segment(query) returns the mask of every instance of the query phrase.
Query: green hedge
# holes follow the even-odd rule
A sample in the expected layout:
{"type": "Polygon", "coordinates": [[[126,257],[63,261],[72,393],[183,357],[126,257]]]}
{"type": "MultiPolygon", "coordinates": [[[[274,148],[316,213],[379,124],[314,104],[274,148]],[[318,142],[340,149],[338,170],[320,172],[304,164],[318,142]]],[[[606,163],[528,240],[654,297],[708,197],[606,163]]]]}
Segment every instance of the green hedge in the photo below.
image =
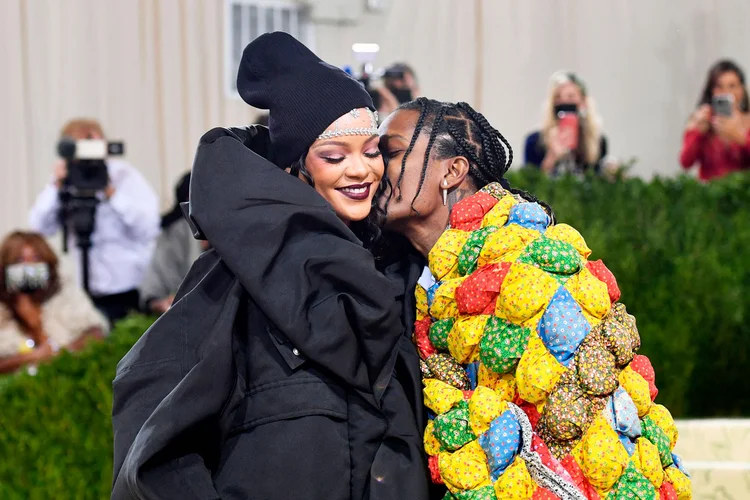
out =
{"type": "Polygon", "coordinates": [[[613,183],[598,178],[549,180],[533,169],[524,169],[509,176],[511,183],[531,192],[552,205],[559,221],[571,224],[580,231],[593,251],[592,259],[602,259],[615,275],[623,295],[621,300],[636,317],[642,340],[642,353],[650,357],[655,367],[660,391],[657,401],[666,405],[676,417],[750,416],[750,317],[747,312],[750,301],[750,175],[736,174],[705,185],[687,177],[668,180],[656,179],[650,182],[634,179],[613,183]]]}
{"type": "Polygon", "coordinates": [[[112,442],[111,415],[112,383],[117,363],[151,324],[153,319],[136,316],[120,321],[106,342],[89,345],[84,352],[74,355],[63,353],[48,364],[40,366],[37,376],[21,374],[4,377],[0,383],[0,498],[4,500],[69,499],[105,499],[110,497],[112,474],[112,442]]]}
{"type": "MultiPolygon", "coordinates": [[[[666,404],[676,417],[750,415],[750,328],[747,310],[750,292],[750,177],[737,175],[705,186],[687,178],[646,182],[637,179],[613,183],[598,179],[565,178],[551,181],[533,171],[525,170],[511,174],[511,182],[538,195],[553,206],[559,219],[579,229],[594,252],[615,273],[629,311],[636,315],[643,342],[642,352],[650,356],[656,368],[660,402],[666,404]]],[[[50,364],[41,367],[37,376],[15,375],[0,380],[0,499],[104,499],[109,497],[112,465],[111,386],[116,364],[153,320],[137,316],[119,323],[107,342],[92,345],[79,355],[63,354],[50,364]]]]}

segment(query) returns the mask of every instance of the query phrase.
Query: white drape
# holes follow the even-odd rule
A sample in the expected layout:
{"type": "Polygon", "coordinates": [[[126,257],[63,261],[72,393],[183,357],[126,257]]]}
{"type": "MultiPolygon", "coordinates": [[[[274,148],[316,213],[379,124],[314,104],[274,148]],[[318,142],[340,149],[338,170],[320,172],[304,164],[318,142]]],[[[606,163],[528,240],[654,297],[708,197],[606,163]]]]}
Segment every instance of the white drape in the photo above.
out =
{"type": "MultiPolygon", "coordinates": [[[[416,67],[424,95],[446,100],[465,100],[478,107],[512,142],[520,162],[524,135],[540,123],[541,106],[550,74],[561,67],[577,70],[597,100],[613,153],[621,158],[638,157],[636,175],[675,174],[682,127],[696,100],[708,66],[719,57],[731,57],[750,68],[750,2],[744,0],[478,0],[391,0],[385,13],[366,13],[357,24],[321,24],[315,27],[315,50],[334,65],[352,64],[351,43],[361,41],[380,43],[379,64],[402,60],[416,67]]],[[[217,0],[1,0],[0,5],[0,97],[3,103],[0,113],[0,235],[25,223],[27,210],[43,184],[48,181],[55,156],[54,148],[61,124],[74,115],[100,118],[109,137],[126,140],[128,159],[146,175],[168,207],[175,179],[190,166],[198,137],[211,126],[248,124],[256,113],[241,101],[224,94],[224,1],[217,0]]]]}

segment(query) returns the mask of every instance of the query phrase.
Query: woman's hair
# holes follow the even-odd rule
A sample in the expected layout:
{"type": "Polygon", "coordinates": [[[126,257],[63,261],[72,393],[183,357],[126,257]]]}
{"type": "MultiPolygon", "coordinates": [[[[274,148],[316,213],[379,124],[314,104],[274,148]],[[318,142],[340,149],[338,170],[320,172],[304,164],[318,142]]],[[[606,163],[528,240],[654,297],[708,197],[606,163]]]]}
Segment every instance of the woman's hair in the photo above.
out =
{"type": "MultiPolygon", "coordinates": [[[[419,111],[419,115],[411,141],[401,161],[401,168],[397,183],[399,194],[406,166],[406,162],[421,134],[425,134],[429,137],[424,159],[417,193],[412,201],[412,207],[423,186],[431,154],[438,160],[459,156],[465,157],[469,163],[469,176],[476,188],[480,189],[490,183],[499,182],[504,188],[529,200],[543,205],[552,216],[551,208],[528,193],[511,187],[503,176],[511,165],[513,158],[512,147],[500,132],[491,126],[485,117],[465,102],[447,103],[421,97],[413,101],[401,105],[398,109],[419,111]]],[[[384,178],[385,182],[381,183],[381,190],[388,193],[392,192],[388,180],[384,178]]]]}
{"type": "Polygon", "coordinates": [[[720,60],[711,67],[707,75],[706,82],[699,101],[698,105],[711,104],[713,96],[713,90],[720,76],[728,72],[732,72],[737,75],[743,88],[744,97],[740,104],[740,110],[746,113],[750,110],[750,106],[744,73],[737,64],[730,60],[720,60]]]}
{"type": "Polygon", "coordinates": [[[32,232],[15,231],[8,235],[0,246],[0,302],[5,304],[12,309],[12,294],[8,292],[6,281],[6,268],[10,265],[17,263],[22,253],[24,247],[28,246],[34,249],[37,254],[49,267],[49,280],[47,288],[34,291],[30,296],[38,303],[43,303],[57,293],[60,287],[60,280],[58,272],[58,257],[40,234],[32,232]]]}
{"type": "Polygon", "coordinates": [[[62,127],[60,134],[63,137],[87,137],[96,134],[104,138],[104,132],[99,122],[93,119],[85,118],[77,118],[69,121],[62,127]]]}
{"type": "Polygon", "coordinates": [[[579,153],[587,165],[595,165],[599,160],[601,153],[601,120],[596,110],[596,106],[593,98],[589,96],[585,84],[575,73],[559,72],[552,75],[548,94],[544,106],[544,111],[542,125],[542,139],[544,143],[548,143],[551,130],[557,125],[557,117],[555,113],[555,96],[558,90],[562,85],[570,83],[576,85],[582,94],[585,105],[585,113],[580,113],[580,121],[582,132],[582,139],[579,143],[579,153]]]}

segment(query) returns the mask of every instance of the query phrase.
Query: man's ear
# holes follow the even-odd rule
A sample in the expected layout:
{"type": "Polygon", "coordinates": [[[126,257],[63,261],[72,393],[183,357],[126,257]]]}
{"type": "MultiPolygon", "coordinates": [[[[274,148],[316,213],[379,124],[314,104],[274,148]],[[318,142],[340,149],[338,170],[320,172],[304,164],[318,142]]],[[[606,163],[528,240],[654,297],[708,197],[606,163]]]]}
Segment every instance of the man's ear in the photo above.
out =
{"type": "Polygon", "coordinates": [[[467,158],[462,156],[457,156],[442,161],[443,175],[440,186],[449,190],[459,186],[463,183],[470,171],[470,164],[467,158]]]}

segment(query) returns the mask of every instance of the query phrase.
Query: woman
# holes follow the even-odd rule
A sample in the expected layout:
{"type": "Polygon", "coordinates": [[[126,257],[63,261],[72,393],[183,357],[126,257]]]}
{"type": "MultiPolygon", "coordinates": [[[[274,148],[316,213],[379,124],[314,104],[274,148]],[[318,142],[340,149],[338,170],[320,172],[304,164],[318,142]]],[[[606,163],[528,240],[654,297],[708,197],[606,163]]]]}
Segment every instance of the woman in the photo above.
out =
{"type": "Polygon", "coordinates": [[[428,476],[415,409],[421,400],[418,357],[404,331],[396,301],[399,290],[375,270],[373,259],[352,231],[371,230],[364,222],[384,171],[371,97],[356,80],[322,61],[288,34],[274,33],[259,37],[245,49],[238,74],[238,92],[249,105],[270,111],[270,127],[209,131],[200,141],[192,173],[189,214],[196,234],[205,236],[213,248],[199,258],[184,281],[173,304],[119,364],[114,384],[115,478],[112,498],[333,499],[427,498],[428,476]]]}
{"type": "Polygon", "coordinates": [[[541,131],[537,131],[527,136],[525,144],[525,164],[534,166],[551,175],[566,173],[579,173],[588,171],[601,172],[602,162],[607,154],[607,141],[601,130],[600,118],[595,109],[594,102],[582,80],[575,73],[558,72],[552,76],[548,97],[544,107],[544,117],[541,131]]]}
{"type": "Polygon", "coordinates": [[[503,177],[512,162],[512,150],[502,135],[466,103],[448,104],[421,98],[396,110],[381,126],[381,148],[388,161],[387,178],[392,188],[383,201],[387,228],[404,236],[427,264],[421,275],[414,272],[406,297],[413,296],[414,340],[422,360],[424,400],[432,414],[423,438],[434,482],[447,485],[450,498],[551,498],[574,499],[623,498],[690,498],[690,482],[673,451],[677,431],[667,409],[652,402],[656,395],[653,370],[646,357],[634,355],[640,344],[635,322],[620,303],[616,281],[601,261],[588,262],[589,249],[578,231],[564,224],[556,224],[551,209],[528,194],[510,188],[503,177]]]}
{"type": "Polygon", "coordinates": [[[683,144],[680,156],[680,162],[683,168],[690,169],[695,163],[699,164],[699,177],[703,180],[709,180],[720,177],[732,172],[750,168],[750,109],[744,73],[734,62],[724,60],[716,63],[710,70],[696,111],[691,117],[684,133],[683,144]],[[714,100],[732,102],[727,114],[713,108],[714,100]]]}
{"type": "Polygon", "coordinates": [[[180,179],[175,189],[175,204],[171,210],[162,217],[161,228],[161,234],[157,240],[155,252],[140,288],[141,308],[148,314],[162,315],[171,305],[174,299],[174,295],[193,263],[205,248],[205,242],[199,242],[193,236],[191,228],[183,216],[180,204],[188,201],[189,194],[190,174],[189,172],[180,179]]]}
{"type": "Polygon", "coordinates": [[[35,233],[17,231],[8,235],[0,247],[0,373],[9,373],[25,366],[32,367],[55,356],[61,348],[73,351],[80,350],[89,339],[102,338],[108,327],[107,321],[94,307],[87,295],[69,280],[59,277],[57,256],[41,236],[35,233]]]}

